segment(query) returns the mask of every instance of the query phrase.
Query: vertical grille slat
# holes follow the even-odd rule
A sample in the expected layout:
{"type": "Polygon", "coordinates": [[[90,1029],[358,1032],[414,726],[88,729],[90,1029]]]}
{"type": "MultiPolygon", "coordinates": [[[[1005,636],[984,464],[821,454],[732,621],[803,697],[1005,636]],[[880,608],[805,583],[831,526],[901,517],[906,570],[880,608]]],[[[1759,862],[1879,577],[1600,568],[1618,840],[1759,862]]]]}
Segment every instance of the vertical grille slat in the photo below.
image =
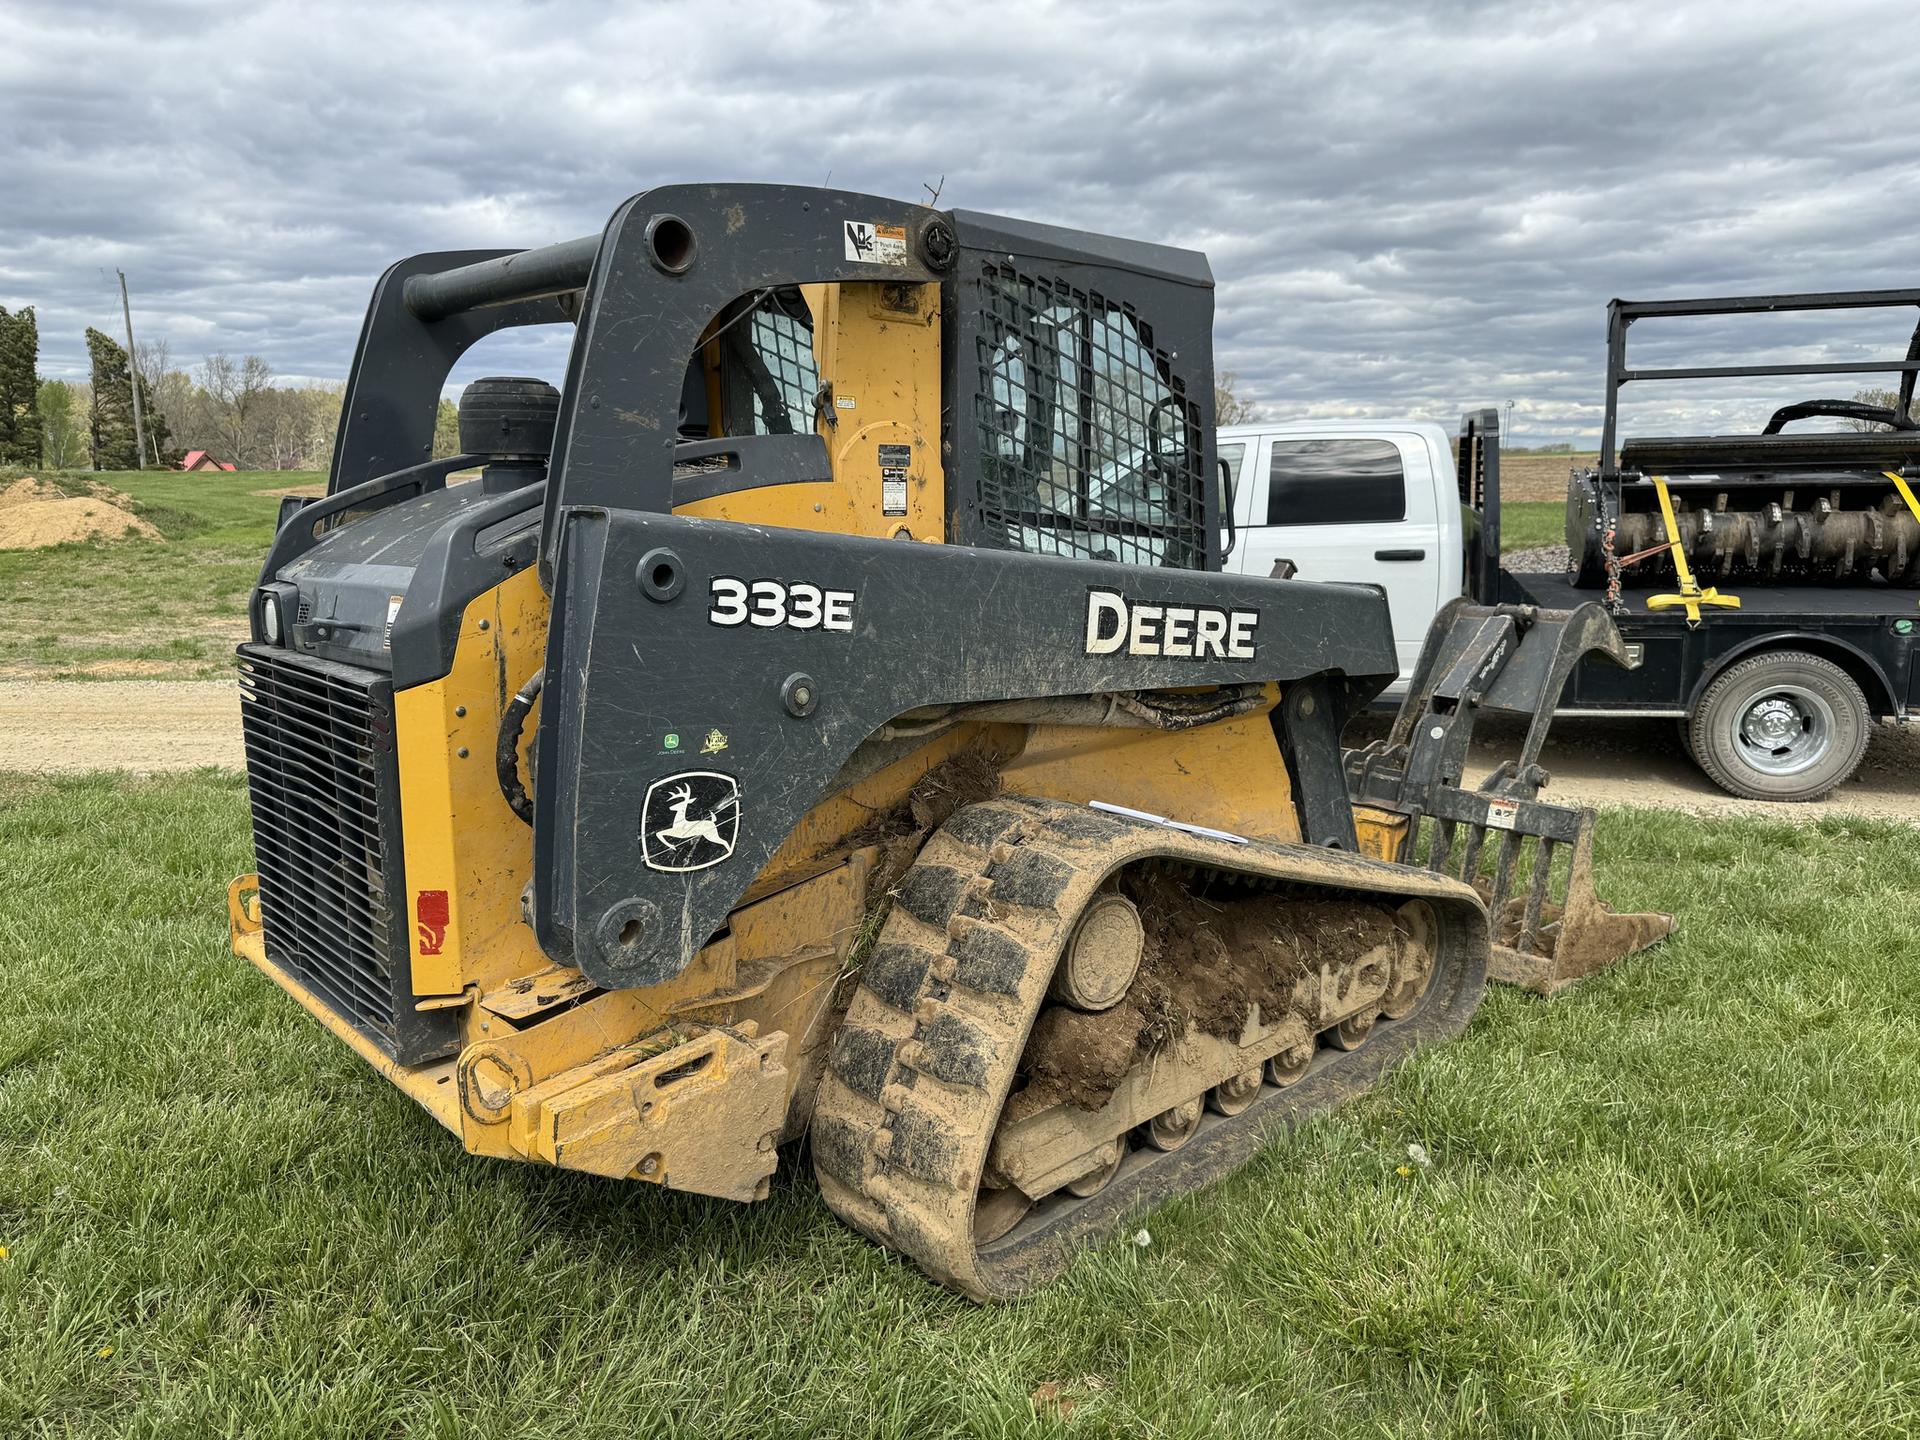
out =
{"type": "Polygon", "coordinates": [[[397,779],[390,685],[383,674],[249,644],[240,651],[243,726],[267,957],[401,1063],[414,1063],[451,1052],[458,1039],[449,1017],[414,1010],[404,888],[399,852],[397,779]]]}

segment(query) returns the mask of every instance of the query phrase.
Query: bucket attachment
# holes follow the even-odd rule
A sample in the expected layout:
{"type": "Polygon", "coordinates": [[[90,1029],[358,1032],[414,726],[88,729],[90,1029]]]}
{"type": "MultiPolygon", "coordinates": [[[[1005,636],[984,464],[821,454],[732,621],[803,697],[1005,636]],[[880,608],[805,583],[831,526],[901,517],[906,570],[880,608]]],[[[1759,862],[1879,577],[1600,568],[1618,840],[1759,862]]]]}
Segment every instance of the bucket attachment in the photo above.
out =
{"type": "Polygon", "coordinates": [[[1590,653],[1629,665],[1618,630],[1599,604],[1587,603],[1565,612],[1528,606],[1484,606],[1457,599],[1436,616],[1389,737],[1346,755],[1347,780],[1363,849],[1377,858],[1417,864],[1474,884],[1486,901],[1495,926],[1491,976],[1547,995],[1673,933],[1674,917],[1656,913],[1618,914],[1595,896],[1592,886],[1592,809],[1555,805],[1536,798],[1549,778],[1538,762],[1559,696],[1574,667],[1590,653]],[[1460,788],[1474,725],[1483,711],[1531,718],[1519,757],[1502,762],[1474,791],[1460,788]],[[1556,883],[1555,862],[1564,848],[1569,856],[1564,879],[1556,883]],[[1489,857],[1488,842],[1497,833],[1497,850],[1489,857]]]}

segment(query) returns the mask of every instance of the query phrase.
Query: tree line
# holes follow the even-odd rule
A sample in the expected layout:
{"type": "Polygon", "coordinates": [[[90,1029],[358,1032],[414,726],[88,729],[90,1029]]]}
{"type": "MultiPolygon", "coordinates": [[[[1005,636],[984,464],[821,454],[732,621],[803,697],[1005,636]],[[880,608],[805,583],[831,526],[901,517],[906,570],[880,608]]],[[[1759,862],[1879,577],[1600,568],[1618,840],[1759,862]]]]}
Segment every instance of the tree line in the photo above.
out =
{"type": "MultiPolygon", "coordinates": [[[[173,467],[189,451],[204,450],[242,470],[324,470],[330,466],[345,388],[338,384],[277,385],[268,362],[256,355],[209,354],[192,368],[177,365],[166,340],[142,342],[133,357],[112,338],[91,326],[85,332],[90,364],[87,382],[70,382],[38,376],[38,324],[33,307],[10,313],[0,307],[0,465],[28,468],[114,470],[173,467]],[[138,456],[134,412],[134,386],[138,384],[147,453],[138,456]]],[[[457,447],[455,406],[441,401],[433,453],[453,454],[457,447]]]]}

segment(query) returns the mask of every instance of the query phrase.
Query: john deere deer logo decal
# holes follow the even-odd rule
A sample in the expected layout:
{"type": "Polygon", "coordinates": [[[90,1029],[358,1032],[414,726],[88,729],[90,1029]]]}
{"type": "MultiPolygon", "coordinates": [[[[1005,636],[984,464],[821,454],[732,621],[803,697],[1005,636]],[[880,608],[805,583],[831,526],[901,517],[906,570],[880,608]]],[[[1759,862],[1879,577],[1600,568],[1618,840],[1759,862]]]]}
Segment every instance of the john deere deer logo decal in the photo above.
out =
{"type": "Polygon", "coordinates": [[[738,785],[733,777],[716,772],[692,771],[661,778],[650,785],[643,804],[640,833],[643,858],[650,869],[668,872],[687,872],[707,868],[728,859],[736,847],[739,823],[738,785]]]}

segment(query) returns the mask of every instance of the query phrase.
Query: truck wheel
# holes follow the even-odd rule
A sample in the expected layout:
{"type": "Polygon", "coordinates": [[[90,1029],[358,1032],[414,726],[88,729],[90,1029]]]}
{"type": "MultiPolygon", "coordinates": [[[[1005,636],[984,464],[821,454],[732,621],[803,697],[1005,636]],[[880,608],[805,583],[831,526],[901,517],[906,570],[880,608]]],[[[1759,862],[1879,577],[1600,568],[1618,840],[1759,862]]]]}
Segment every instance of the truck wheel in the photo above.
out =
{"type": "Polygon", "coordinates": [[[1856,770],[1865,748],[1871,719],[1863,693],[1853,679],[1831,661],[1804,652],[1779,650],[1737,662],[1712,682],[1693,712],[1689,745],[1696,762],[1721,788],[1744,798],[1796,802],[1821,799],[1856,770]]]}

